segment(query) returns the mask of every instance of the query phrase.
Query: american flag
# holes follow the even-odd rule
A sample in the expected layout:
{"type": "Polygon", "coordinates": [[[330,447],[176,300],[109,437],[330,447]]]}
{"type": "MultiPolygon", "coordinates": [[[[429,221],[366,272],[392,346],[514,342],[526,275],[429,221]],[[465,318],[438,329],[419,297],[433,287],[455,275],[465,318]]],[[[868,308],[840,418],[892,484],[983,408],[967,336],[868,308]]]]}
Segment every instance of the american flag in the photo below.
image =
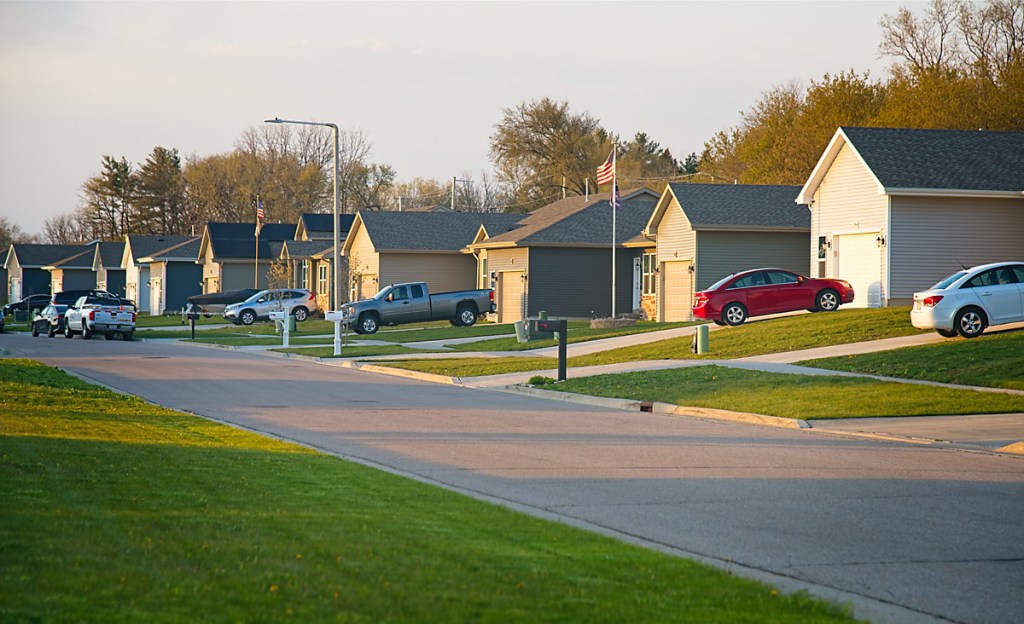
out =
{"type": "Polygon", "coordinates": [[[612,199],[611,199],[613,210],[621,206],[621,197],[618,184],[616,181],[613,188],[612,199]]]}
{"type": "Polygon", "coordinates": [[[606,184],[614,179],[615,175],[615,165],[614,150],[610,153],[606,162],[597,168],[597,181],[598,185],[606,184]]]}
{"type": "Polygon", "coordinates": [[[259,202],[258,205],[256,215],[257,220],[265,220],[265,213],[261,202],[259,202]]]}

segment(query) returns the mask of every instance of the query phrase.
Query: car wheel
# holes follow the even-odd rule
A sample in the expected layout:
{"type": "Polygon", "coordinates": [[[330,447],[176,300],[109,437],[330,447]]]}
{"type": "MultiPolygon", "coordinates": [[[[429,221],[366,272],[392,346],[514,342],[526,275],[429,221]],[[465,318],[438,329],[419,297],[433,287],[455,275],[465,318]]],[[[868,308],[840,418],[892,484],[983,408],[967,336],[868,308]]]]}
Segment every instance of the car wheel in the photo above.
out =
{"type": "Polygon", "coordinates": [[[238,317],[241,324],[246,326],[250,326],[255,322],[256,318],[256,314],[251,310],[243,310],[238,317]]]}
{"type": "Polygon", "coordinates": [[[719,319],[712,319],[712,322],[716,325],[721,326],[725,326],[728,324],[727,323],[719,319]]]}
{"type": "Polygon", "coordinates": [[[47,333],[48,338],[52,338],[55,336],[56,332],[55,328],[51,326],[48,330],[47,333]]]}
{"type": "Polygon", "coordinates": [[[297,322],[303,322],[308,319],[309,314],[308,310],[304,307],[300,306],[293,309],[292,313],[294,316],[297,322]]]}
{"type": "Polygon", "coordinates": [[[462,305],[457,310],[457,318],[459,325],[467,327],[474,325],[477,319],[477,313],[473,306],[469,305],[462,305]]]}
{"type": "Polygon", "coordinates": [[[747,310],[741,304],[733,302],[729,304],[723,309],[722,320],[727,324],[731,326],[737,326],[743,323],[747,318],[747,310]]]}
{"type": "Polygon", "coordinates": [[[124,341],[133,341],[134,334],[135,333],[133,331],[122,333],[122,337],[124,341]]]}
{"type": "Polygon", "coordinates": [[[449,321],[451,325],[456,327],[460,326],[459,322],[457,317],[452,317],[454,318],[449,319],[449,321]]]}
{"type": "Polygon", "coordinates": [[[69,339],[73,338],[74,334],[73,330],[71,330],[70,326],[66,324],[64,330],[64,336],[69,339]]]}
{"type": "Polygon", "coordinates": [[[363,334],[375,334],[379,328],[379,321],[375,314],[365,313],[359,317],[359,326],[363,334]]]}
{"type": "Polygon", "coordinates": [[[840,302],[839,297],[837,292],[831,289],[825,289],[818,293],[816,300],[816,307],[818,310],[827,312],[834,311],[839,308],[840,302]]]}
{"type": "Polygon", "coordinates": [[[954,326],[958,334],[965,338],[973,338],[979,336],[984,330],[987,324],[984,314],[980,309],[973,307],[968,307],[958,312],[954,320],[954,326]]]}
{"type": "Polygon", "coordinates": [[[103,337],[107,340],[111,340],[114,338],[114,334],[109,333],[105,333],[103,337]]]}
{"type": "Polygon", "coordinates": [[[87,326],[83,326],[82,334],[83,338],[84,339],[88,340],[92,338],[93,334],[93,333],[87,326]]]}
{"type": "Polygon", "coordinates": [[[33,324],[31,334],[32,337],[38,337],[39,333],[38,329],[37,329],[36,325],[33,324]]]}
{"type": "Polygon", "coordinates": [[[958,335],[957,331],[953,330],[936,329],[936,332],[940,335],[947,338],[952,338],[958,335]]]}

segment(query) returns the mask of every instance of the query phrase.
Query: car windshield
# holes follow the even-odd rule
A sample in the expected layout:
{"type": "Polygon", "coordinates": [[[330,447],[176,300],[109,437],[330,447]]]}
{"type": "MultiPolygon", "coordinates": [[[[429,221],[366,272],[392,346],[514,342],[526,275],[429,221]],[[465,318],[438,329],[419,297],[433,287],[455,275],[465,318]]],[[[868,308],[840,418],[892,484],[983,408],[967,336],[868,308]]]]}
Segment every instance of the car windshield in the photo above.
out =
{"type": "Polygon", "coordinates": [[[967,270],[963,270],[953,274],[945,278],[934,285],[931,289],[943,289],[947,288],[954,282],[963,276],[967,274],[967,270]]]}
{"type": "Polygon", "coordinates": [[[244,302],[247,303],[255,302],[262,298],[269,296],[269,291],[262,291],[253,295],[244,302]]]}
{"type": "Polygon", "coordinates": [[[373,299],[378,300],[382,299],[388,295],[391,291],[391,286],[386,286],[377,292],[373,297],[373,299]]]}
{"type": "Polygon", "coordinates": [[[708,291],[716,290],[723,286],[727,282],[735,276],[735,273],[725,277],[716,282],[712,285],[707,288],[708,291]]]}

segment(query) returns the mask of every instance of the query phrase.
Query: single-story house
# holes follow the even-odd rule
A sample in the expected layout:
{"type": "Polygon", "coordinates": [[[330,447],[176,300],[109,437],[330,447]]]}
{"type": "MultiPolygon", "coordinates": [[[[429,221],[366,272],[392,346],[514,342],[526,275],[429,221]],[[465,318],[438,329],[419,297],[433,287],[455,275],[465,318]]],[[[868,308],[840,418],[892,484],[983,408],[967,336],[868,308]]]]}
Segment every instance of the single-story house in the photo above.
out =
{"type": "Polygon", "coordinates": [[[258,239],[255,235],[255,225],[251,223],[233,223],[209,222],[205,228],[202,237],[197,262],[203,266],[203,294],[250,288],[267,288],[267,274],[271,264],[279,258],[281,249],[280,243],[286,240],[292,240],[297,228],[297,224],[263,224],[258,239]]]}
{"type": "MultiPolygon", "coordinates": [[[[64,245],[13,243],[9,249],[4,266],[8,273],[7,291],[11,302],[17,301],[30,295],[51,293],[51,273],[44,268],[62,260],[86,251],[82,245],[64,245]]],[[[94,288],[91,284],[86,288],[94,288]]]]}
{"type": "Polygon", "coordinates": [[[317,276],[316,269],[317,261],[314,257],[323,252],[330,251],[333,245],[332,241],[318,240],[292,240],[290,241],[283,241],[280,256],[280,260],[289,264],[291,280],[287,287],[296,288],[303,288],[317,294],[317,276]]]}
{"type": "MultiPolygon", "coordinates": [[[[333,275],[332,270],[334,263],[334,253],[333,245],[313,254],[310,258],[310,267],[309,274],[312,280],[312,288],[308,288],[315,294],[318,309],[326,311],[331,309],[331,297],[333,290],[333,275]]],[[[348,257],[341,256],[339,268],[340,269],[341,295],[339,299],[339,305],[346,301],[346,292],[348,281],[348,257]]]]}
{"type": "Polygon", "coordinates": [[[55,293],[67,290],[83,290],[96,288],[96,274],[93,269],[93,263],[96,251],[95,247],[100,241],[89,242],[86,246],[79,247],[77,252],[65,258],[58,260],[43,268],[50,272],[51,280],[50,292],[55,293]]]}
{"type": "MultiPolygon", "coordinates": [[[[610,316],[612,306],[612,229],[613,217],[608,193],[564,198],[520,217],[515,227],[500,231],[481,230],[466,251],[477,255],[480,274],[488,277],[490,287],[496,288],[497,322],[510,322],[545,311],[554,316],[585,318],[610,316]]],[[[639,307],[639,300],[634,295],[640,279],[634,270],[647,245],[653,246],[653,241],[637,241],[637,235],[648,220],[658,201],[658,194],[649,189],[643,188],[623,193],[615,217],[615,312],[619,314],[632,312],[639,307]]]]}
{"type": "Polygon", "coordinates": [[[795,200],[811,207],[810,257],[817,276],[842,278],[850,282],[858,295],[853,305],[874,307],[911,304],[914,291],[924,290],[964,266],[1024,258],[1024,132],[965,131],[839,127],[795,200]]]}
{"type": "MultiPolygon", "coordinates": [[[[810,215],[807,207],[792,202],[801,188],[797,186],[767,185],[726,185],[670,183],[665,189],[643,232],[646,237],[657,241],[657,247],[643,261],[645,283],[656,291],[644,308],[659,321],[681,321],[691,319],[693,294],[710,286],[721,278],[742,270],[761,267],[773,267],[787,269],[806,275],[809,267],[806,251],[810,228],[810,215]]],[[[644,296],[650,298],[649,288],[645,285],[644,296]]]]}
{"type": "Polygon", "coordinates": [[[95,277],[96,288],[107,291],[122,297],[126,296],[126,271],[121,265],[124,253],[125,242],[99,242],[95,247],[92,266],[95,277]]]}
{"type": "Polygon", "coordinates": [[[362,211],[357,214],[342,248],[343,255],[348,259],[350,300],[356,300],[373,295],[382,285],[412,281],[425,281],[432,292],[474,289],[477,282],[477,263],[473,255],[461,252],[473,239],[482,225],[497,233],[510,228],[523,216],[514,214],[443,212],[386,212],[362,211]]]}
{"type": "Polygon", "coordinates": [[[187,306],[187,298],[194,295],[202,294],[202,267],[196,261],[199,252],[200,242],[199,237],[192,237],[180,243],[139,258],[138,262],[149,267],[148,309],[138,308],[155,316],[163,314],[167,311],[175,311],[183,309],[187,306]]]}
{"type": "Polygon", "coordinates": [[[125,289],[126,297],[136,302],[138,310],[145,311],[150,310],[150,265],[146,262],[140,262],[141,258],[150,257],[161,251],[178,245],[194,238],[190,236],[164,235],[126,235],[121,265],[125,270],[125,289]]]}

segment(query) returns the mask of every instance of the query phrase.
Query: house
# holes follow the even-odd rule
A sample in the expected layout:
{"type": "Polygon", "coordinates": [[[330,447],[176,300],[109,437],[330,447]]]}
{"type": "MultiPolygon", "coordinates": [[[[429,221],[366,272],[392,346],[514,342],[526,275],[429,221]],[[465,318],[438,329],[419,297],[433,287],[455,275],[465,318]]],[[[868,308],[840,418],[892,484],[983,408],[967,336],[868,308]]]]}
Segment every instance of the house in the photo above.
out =
{"type": "Polygon", "coordinates": [[[7,290],[10,302],[16,301],[33,294],[44,294],[51,293],[51,274],[45,267],[85,251],[82,245],[62,245],[13,243],[9,249],[5,264],[8,274],[7,290]]]}
{"type": "MultiPolygon", "coordinates": [[[[609,316],[612,308],[612,211],[608,193],[586,196],[569,197],[540,208],[526,215],[520,215],[516,227],[503,231],[480,231],[467,250],[477,255],[480,274],[489,277],[487,287],[494,287],[498,322],[507,323],[544,311],[554,316],[587,318],[609,316]]],[[[639,307],[639,299],[633,296],[639,279],[633,269],[646,247],[654,245],[653,241],[637,240],[638,234],[648,220],[659,196],[649,189],[643,188],[624,193],[615,216],[615,309],[616,314],[629,313],[639,307]]]]}
{"type": "MultiPolygon", "coordinates": [[[[303,213],[299,219],[293,239],[297,241],[307,241],[320,240],[333,241],[333,214],[303,213]]],[[[338,214],[339,229],[339,243],[344,240],[355,218],[354,214],[338,214]]]]}
{"type": "Polygon", "coordinates": [[[141,258],[150,257],[165,249],[179,245],[196,237],[171,235],[128,235],[125,239],[125,244],[120,266],[125,269],[125,289],[126,297],[136,302],[138,310],[147,312],[150,308],[150,263],[140,261],[141,258]]]}
{"type": "Polygon", "coordinates": [[[187,298],[202,293],[203,281],[202,277],[203,267],[197,263],[201,239],[197,237],[189,237],[184,241],[166,248],[158,250],[138,259],[139,264],[148,266],[149,283],[148,294],[148,308],[138,308],[155,316],[163,314],[167,311],[175,311],[183,309],[187,306],[187,298]]]}
{"type": "Polygon", "coordinates": [[[283,241],[279,259],[288,264],[290,280],[287,286],[293,288],[303,288],[312,292],[317,298],[319,307],[322,302],[329,305],[330,291],[326,288],[322,293],[318,289],[318,277],[321,263],[327,266],[326,270],[329,276],[330,262],[323,254],[333,256],[333,241],[317,240],[293,240],[283,241]]]}
{"type": "Polygon", "coordinates": [[[693,293],[705,289],[721,278],[742,270],[760,267],[774,267],[786,269],[807,275],[809,266],[806,250],[810,229],[810,215],[806,206],[796,204],[792,201],[800,190],[799,186],[690,184],[672,183],[667,186],[643,231],[646,237],[657,241],[656,250],[646,253],[643,261],[645,309],[649,316],[661,321],[679,321],[691,319],[693,293]]]}
{"type": "Polygon", "coordinates": [[[348,259],[350,299],[355,300],[370,296],[378,291],[380,286],[407,281],[425,281],[432,292],[472,289],[477,282],[477,261],[472,255],[462,251],[472,241],[482,225],[495,233],[510,229],[523,215],[484,213],[437,212],[384,212],[362,211],[357,214],[342,248],[343,255],[348,259]]]}
{"type": "Polygon", "coordinates": [[[0,284],[3,284],[0,288],[0,305],[3,305],[9,302],[8,274],[8,270],[6,267],[8,254],[10,250],[10,245],[6,248],[0,249],[0,284]]]}
{"type": "Polygon", "coordinates": [[[125,246],[125,242],[99,242],[94,247],[92,269],[95,275],[96,289],[104,290],[119,296],[124,297],[126,293],[126,271],[121,265],[125,246]]]}
{"type": "Polygon", "coordinates": [[[57,293],[66,290],[86,290],[96,288],[96,275],[93,269],[93,262],[99,240],[85,246],[79,247],[77,251],[68,257],[58,260],[43,268],[50,272],[51,279],[50,292],[57,293]]]}
{"type": "Polygon", "coordinates": [[[266,224],[261,227],[260,234],[256,239],[254,224],[211,222],[205,227],[200,244],[198,260],[203,266],[203,293],[210,293],[249,288],[267,288],[267,273],[272,263],[279,258],[281,250],[280,242],[292,240],[298,224],[266,224]]]}
{"type": "Polygon", "coordinates": [[[811,258],[817,276],[836,277],[850,281],[858,295],[854,305],[875,307],[912,304],[913,292],[925,289],[963,267],[1023,257],[1024,249],[1024,132],[964,131],[839,127],[796,199],[811,206],[811,258]]]}

